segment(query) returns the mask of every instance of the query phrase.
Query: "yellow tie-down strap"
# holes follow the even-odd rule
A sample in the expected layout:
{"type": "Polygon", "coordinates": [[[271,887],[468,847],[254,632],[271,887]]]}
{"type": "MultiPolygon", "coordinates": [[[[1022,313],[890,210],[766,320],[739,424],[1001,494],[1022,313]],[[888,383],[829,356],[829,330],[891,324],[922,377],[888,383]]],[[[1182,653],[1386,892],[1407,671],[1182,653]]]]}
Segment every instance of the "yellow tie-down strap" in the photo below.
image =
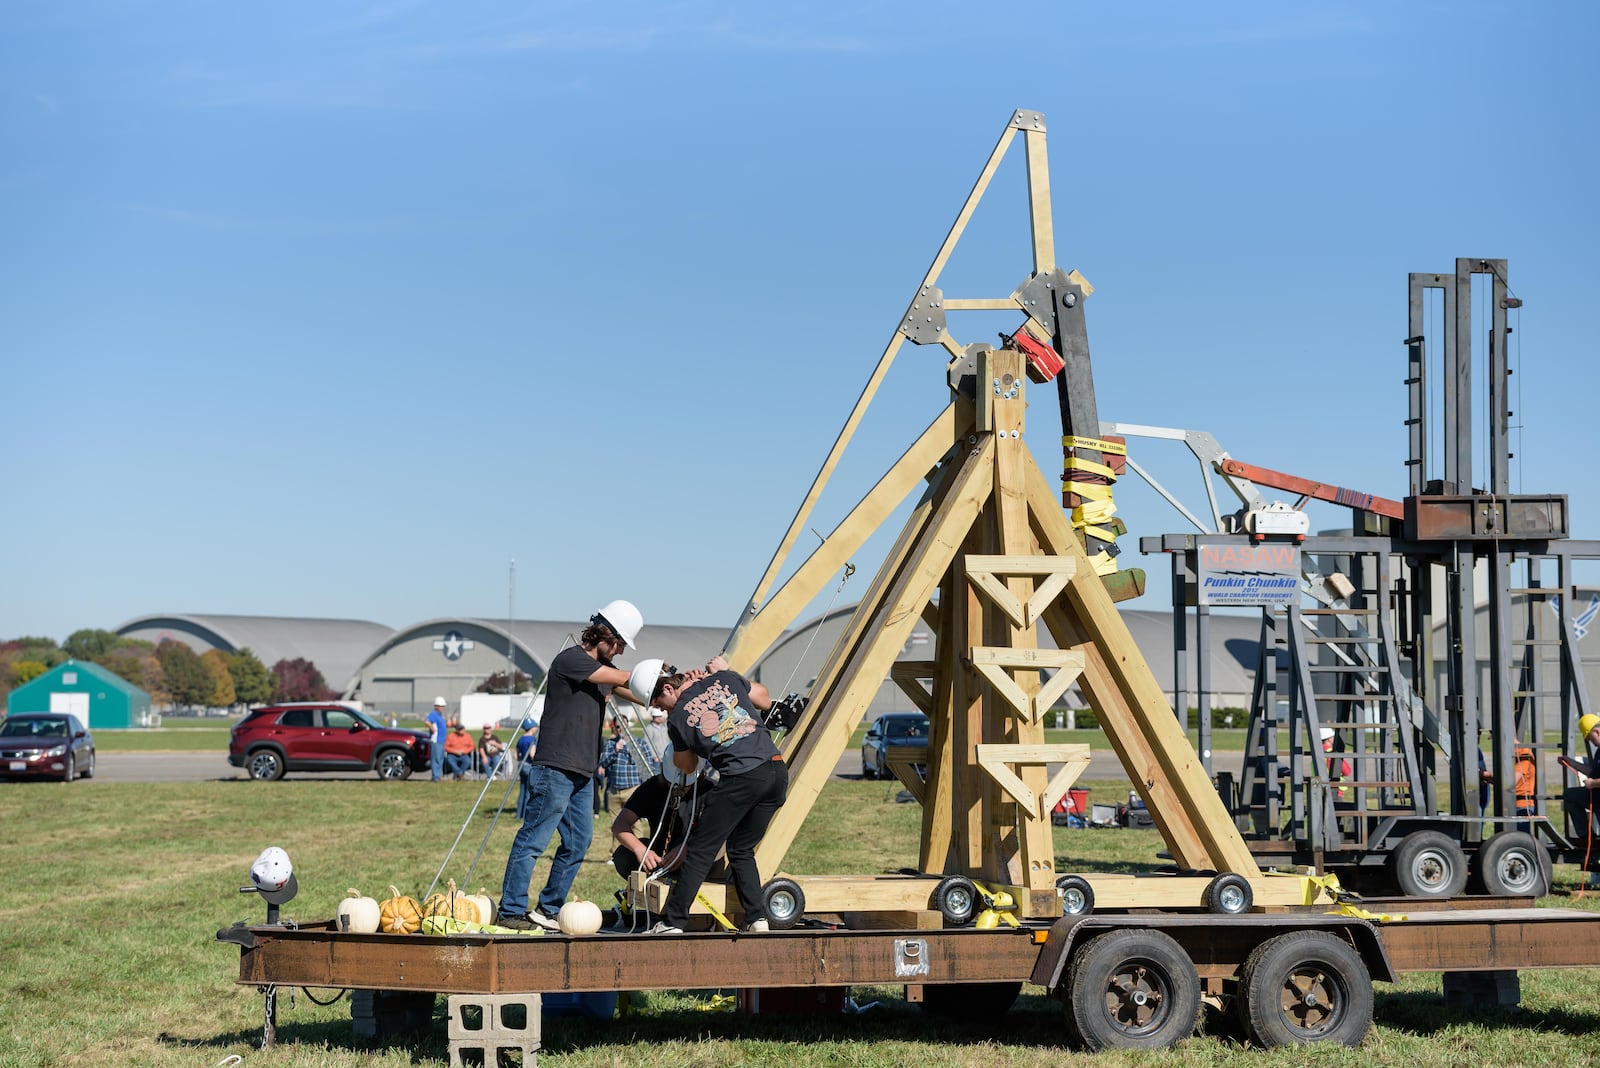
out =
{"type": "Polygon", "coordinates": [[[1336,874],[1330,873],[1319,876],[1308,871],[1286,871],[1268,870],[1265,875],[1301,879],[1305,893],[1303,899],[1306,904],[1314,904],[1318,896],[1325,894],[1336,902],[1336,907],[1330,914],[1347,916],[1374,922],[1405,922],[1407,918],[1404,914],[1375,913],[1356,904],[1358,896],[1342,887],[1336,874]]]}

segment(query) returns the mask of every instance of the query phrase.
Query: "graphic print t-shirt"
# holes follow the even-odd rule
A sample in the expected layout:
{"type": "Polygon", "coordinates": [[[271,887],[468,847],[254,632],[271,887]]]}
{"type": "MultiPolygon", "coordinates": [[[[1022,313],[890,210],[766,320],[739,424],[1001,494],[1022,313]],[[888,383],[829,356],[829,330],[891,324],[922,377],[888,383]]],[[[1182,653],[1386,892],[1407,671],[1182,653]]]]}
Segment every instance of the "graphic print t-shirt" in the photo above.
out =
{"type": "Polygon", "coordinates": [[[668,730],[675,747],[691,751],[707,759],[721,775],[745,774],[777,755],[778,751],[751,700],[747,682],[733,671],[721,671],[693,684],[683,692],[669,716],[668,730]]]}

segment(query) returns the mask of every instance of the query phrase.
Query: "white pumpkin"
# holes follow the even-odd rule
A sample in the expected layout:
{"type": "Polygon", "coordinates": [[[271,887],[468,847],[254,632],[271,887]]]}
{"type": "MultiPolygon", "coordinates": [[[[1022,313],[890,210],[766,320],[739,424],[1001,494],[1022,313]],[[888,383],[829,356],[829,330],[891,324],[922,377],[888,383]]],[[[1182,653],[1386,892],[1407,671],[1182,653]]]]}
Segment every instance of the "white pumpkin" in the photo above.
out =
{"type": "Polygon", "coordinates": [[[593,901],[573,900],[563,905],[557,915],[558,925],[564,934],[575,936],[591,935],[599,931],[602,921],[601,910],[593,901]]]}
{"type": "Polygon", "coordinates": [[[380,906],[375,899],[362,895],[358,889],[350,888],[347,892],[347,897],[340,902],[336,911],[335,926],[337,930],[358,933],[374,933],[378,931],[380,923],[380,906]]]}
{"type": "Polygon", "coordinates": [[[481,887],[476,894],[465,895],[467,899],[477,907],[479,914],[478,923],[491,924],[495,922],[496,914],[496,907],[493,901],[487,894],[486,888],[481,887]]]}

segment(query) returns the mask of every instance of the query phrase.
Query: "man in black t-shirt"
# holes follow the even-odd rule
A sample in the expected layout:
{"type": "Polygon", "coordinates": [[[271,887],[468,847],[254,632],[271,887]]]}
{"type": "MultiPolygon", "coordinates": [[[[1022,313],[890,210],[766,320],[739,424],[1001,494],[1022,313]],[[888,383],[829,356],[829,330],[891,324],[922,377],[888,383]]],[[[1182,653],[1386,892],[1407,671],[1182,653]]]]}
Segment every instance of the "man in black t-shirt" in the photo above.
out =
{"type": "Polygon", "coordinates": [[[497,922],[520,930],[538,926],[558,931],[557,916],[593,837],[593,778],[599,766],[604,705],[612,690],[633,701],[626,689],[629,675],[612,663],[634,640],[643,623],[637,609],[627,601],[613,601],[593,616],[576,645],[562,650],[551,661],[545,682],[545,703],[539,726],[539,743],[524,774],[526,806],[519,802],[524,822],[515,837],[506,864],[497,922]],[[556,832],[561,838],[535,909],[528,909],[528,898],[534,866],[556,832]]]}
{"type": "Polygon", "coordinates": [[[696,811],[704,808],[712,788],[708,782],[694,774],[688,775],[670,765],[670,748],[666,760],[667,770],[648,779],[629,794],[611,827],[612,836],[619,843],[612,856],[613,868],[625,879],[638,869],[650,874],[660,870],[671,872],[681,863],[683,843],[693,825],[696,811]],[[638,832],[641,819],[648,828],[643,838],[638,832]]]}
{"type": "Polygon", "coordinates": [[[687,839],[678,878],[668,896],[654,933],[681,933],[688,921],[688,911],[718,854],[725,846],[734,889],[743,909],[748,930],[762,931],[768,928],[760,878],[753,853],[787,794],[787,769],[760,715],[773,704],[765,687],[730,671],[722,657],[715,657],[705,669],[684,673],[667,672],[661,660],[642,661],[631,674],[629,689],[642,696],[648,691],[650,706],[666,709],[675,765],[687,772],[703,757],[719,774],[719,784],[687,839]]]}

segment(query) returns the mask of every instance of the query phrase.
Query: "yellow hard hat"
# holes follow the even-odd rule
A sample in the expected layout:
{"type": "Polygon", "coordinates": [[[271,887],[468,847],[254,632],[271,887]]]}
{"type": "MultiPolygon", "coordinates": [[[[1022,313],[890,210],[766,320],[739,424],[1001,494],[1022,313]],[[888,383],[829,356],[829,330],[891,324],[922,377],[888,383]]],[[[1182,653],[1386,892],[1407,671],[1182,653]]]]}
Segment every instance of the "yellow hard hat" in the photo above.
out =
{"type": "Polygon", "coordinates": [[[1578,722],[1578,730],[1580,735],[1586,737],[1596,726],[1600,726],[1600,716],[1592,713],[1581,716],[1578,722]]]}

